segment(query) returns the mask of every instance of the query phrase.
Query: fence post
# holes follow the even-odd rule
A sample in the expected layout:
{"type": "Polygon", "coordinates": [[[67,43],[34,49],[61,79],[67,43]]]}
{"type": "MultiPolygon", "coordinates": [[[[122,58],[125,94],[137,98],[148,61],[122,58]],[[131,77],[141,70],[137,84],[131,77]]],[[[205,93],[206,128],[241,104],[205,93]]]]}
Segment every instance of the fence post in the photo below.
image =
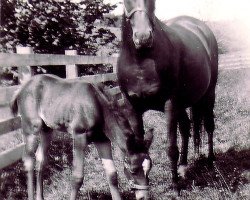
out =
{"type": "MultiPolygon", "coordinates": [[[[22,84],[29,80],[34,74],[34,67],[32,66],[27,66],[23,67],[19,67],[18,69],[19,79],[19,83],[22,84]]],[[[16,49],[17,54],[33,54],[34,52],[33,53],[33,48],[31,47],[27,47],[17,46],[16,49]]]]}
{"type": "MultiPolygon", "coordinates": [[[[73,79],[78,77],[78,66],[76,65],[66,65],[66,78],[69,79],[73,79]]],[[[77,51],[75,50],[65,50],[65,55],[77,55],[77,51]]]]}
{"type": "MultiPolygon", "coordinates": [[[[112,63],[113,67],[113,73],[117,73],[117,61],[116,61],[112,63]]],[[[111,56],[118,58],[120,56],[118,55],[120,54],[116,53],[111,56]]]]}

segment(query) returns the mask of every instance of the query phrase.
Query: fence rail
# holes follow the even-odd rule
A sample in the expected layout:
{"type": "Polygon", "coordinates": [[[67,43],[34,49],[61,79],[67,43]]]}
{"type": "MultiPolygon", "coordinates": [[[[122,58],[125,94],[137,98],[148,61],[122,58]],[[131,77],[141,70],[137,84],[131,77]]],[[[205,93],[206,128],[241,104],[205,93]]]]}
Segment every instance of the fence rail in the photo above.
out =
{"type": "Polygon", "coordinates": [[[14,66],[18,67],[27,66],[33,66],[54,65],[66,65],[79,64],[83,65],[94,64],[111,64],[116,63],[117,59],[116,57],[91,56],[75,55],[70,55],[48,54],[24,54],[4,53],[0,53],[0,67],[7,67],[14,66]]]}
{"type": "MultiPolygon", "coordinates": [[[[52,65],[74,65],[79,64],[83,65],[90,64],[111,64],[115,66],[117,61],[116,57],[85,56],[75,55],[65,55],[43,54],[14,54],[0,53],[0,67],[9,67],[14,66],[18,67],[29,66],[52,65]]],[[[220,55],[219,60],[219,70],[228,70],[242,68],[250,68],[250,54],[242,54],[238,54],[220,55]]],[[[21,159],[24,146],[24,144],[22,143],[13,148],[6,151],[0,153],[0,169],[10,165],[15,162],[21,159]]],[[[0,122],[0,136],[16,130],[21,127],[21,117],[16,117],[0,122]]],[[[114,69],[114,73],[102,74],[86,76],[79,78],[90,82],[94,82],[117,81],[117,77],[114,69]]],[[[20,86],[11,86],[13,87],[0,88],[0,106],[7,105],[10,101],[14,93],[20,86]]],[[[121,95],[118,87],[110,89],[110,92],[115,95],[121,95]]]]}
{"type": "MultiPolygon", "coordinates": [[[[77,65],[84,65],[109,64],[113,64],[113,73],[90,75],[79,77],[78,78],[76,74],[77,70],[73,69],[67,78],[75,78],[95,83],[101,82],[112,81],[117,81],[117,77],[115,72],[115,68],[117,60],[117,57],[88,56],[76,55],[75,56],[75,52],[65,52],[69,54],[73,53],[73,55],[66,55],[44,54],[33,54],[33,49],[27,48],[29,49],[24,49],[24,53],[29,53],[27,54],[23,54],[5,53],[0,53],[0,67],[10,67],[14,66],[20,69],[27,68],[26,72],[30,73],[30,77],[32,74],[29,66],[42,66],[44,65],[53,67],[55,65],[66,65],[66,72],[69,71],[77,65]]],[[[17,161],[21,159],[23,152],[24,144],[22,143],[13,148],[12,148],[0,153],[0,169],[10,165],[17,161]]],[[[14,118],[8,119],[0,122],[0,136],[16,130],[21,128],[21,117],[16,117],[14,118]]],[[[0,107],[8,105],[13,95],[20,87],[19,84],[18,86],[4,87],[0,88],[0,107]]],[[[115,87],[109,89],[113,95],[117,95],[121,97],[121,93],[119,87],[115,87]]]]}

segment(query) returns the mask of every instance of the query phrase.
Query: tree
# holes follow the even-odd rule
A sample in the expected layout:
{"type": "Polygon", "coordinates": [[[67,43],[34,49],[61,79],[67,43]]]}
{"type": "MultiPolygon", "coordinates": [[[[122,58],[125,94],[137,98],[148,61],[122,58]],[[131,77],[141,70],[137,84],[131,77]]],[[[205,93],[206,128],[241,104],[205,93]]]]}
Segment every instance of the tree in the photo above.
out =
{"type": "MultiPolygon", "coordinates": [[[[32,1],[30,4],[21,0],[3,0],[3,4],[2,7],[7,7],[8,11],[2,14],[3,23],[1,23],[1,37],[0,42],[3,50],[8,51],[14,51],[15,45],[31,46],[35,48],[35,52],[40,53],[64,53],[64,49],[76,49],[81,54],[94,55],[97,51],[99,45],[105,45],[112,42],[116,36],[107,29],[102,28],[98,28],[94,25],[98,20],[102,20],[104,18],[104,14],[108,13],[116,7],[114,5],[104,4],[103,0],[83,0],[78,3],[71,2],[70,0],[62,1],[54,0],[32,1]]],[[[2,9],[4,12],[5,8],[2,9]]]]}
{"type": "MultiPolygon", "coordinates": [[[[0,51],[5,52],[15,52],[15,48],[17,45],[33,47],[36,53],[49,53],[64,54],[65,49],[74,49],[78,51],[78,54],[91,55],[95,55],[100,47],[108,44],[112,44],[116,37],[110,30],[102,27],[97,27],[96,24],[99,24],[104,19],[106,14],[113,10],[117,6],[103,3],[103,0],[82,0],[77,3],[67,0],[62,1],[54,0],[42,0],[44,1],[34,0],[29,2],[21,0],[1,0],[1,22],[0,31],[1,35],[0,40],[0,51]]],[[[0,72],[3,78],[5,74],[9,77],[9,73],[16,77],[15,69],[8,67],[10,68],[1,69],[0,72]]],[[[53,70],[57,70],[54,66],[53,70]]]]}

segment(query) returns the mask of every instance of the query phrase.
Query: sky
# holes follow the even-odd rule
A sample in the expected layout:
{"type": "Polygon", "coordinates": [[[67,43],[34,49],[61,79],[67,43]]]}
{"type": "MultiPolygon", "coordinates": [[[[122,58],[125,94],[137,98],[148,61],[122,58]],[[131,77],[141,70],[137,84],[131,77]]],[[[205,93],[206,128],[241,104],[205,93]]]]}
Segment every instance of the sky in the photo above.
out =
{"type": "MultiPolygon", "coordinates": [[[[156,0],[156,8],[155,12],[157,17],[163,20],[172,18],[173,17],[181,15],[189,15],[200,19],[207,20],[230,20],[239,19],[243,21],[248,21],[249,23],[250,17],[250,0],[156,0]]],[[[116,14],[121,14],[123,11],[122,4],[113,12],[116,14]]],[[[103,0],[106,2],[113,3],[122,2],[122,0],[103,0]]]]}

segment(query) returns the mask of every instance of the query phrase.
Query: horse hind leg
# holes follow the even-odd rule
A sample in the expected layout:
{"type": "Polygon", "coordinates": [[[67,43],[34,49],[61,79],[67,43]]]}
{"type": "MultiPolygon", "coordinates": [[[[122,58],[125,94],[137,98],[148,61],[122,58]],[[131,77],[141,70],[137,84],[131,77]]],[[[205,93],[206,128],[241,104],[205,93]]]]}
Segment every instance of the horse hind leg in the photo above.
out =
{"type": "Polygon", "coordinates": [[[84,149],[86,148],[87,144],[87,134],[85,133],[79,133],[73,132],[73,161],[72,180],[72,189],[71,193],[70,200],[75,200],[77,197],[78,192],[83,183],[84,175],[84,170],[83,172],[84,166],[84,149]]]}
{"type": "Polygon", "coordinates": [[[37,189],[36,192],[37,200],[42,200],[44,199],[43,194],[43,175],[44,167],[47,163],[47,158],[49,146],[51,139],[51,134],[52,130],[48,128],[44,123],[43,125],[43,130],[41,131],[40,138],[40,143],[38,149],[36,153],[37,167],[37,186],[36,184],[37,189]]]}
{"type": "Polygon", "coordinates": [[[27,180],[28,194],[28,198],[29,200],[33,200],[34,198],[34,185],[33,181],[34,175],[35,157],[35,153],[37,149],[38,143],[38,139],[39,133],[41,129],[42,120],[38,119],[28,120],[23,119],[22,124],[24,138],[25,146],[25,150],[23,158],[25,171],[27,172],[27,180]]]}
{"type": "Polygon", "coordinates": [[[180,113],[179,122],[179,127],[182,140],[181,150],[180,161],[178,169],[178,174],[182,177],[184,178],[187,170],[187,163],[188,147],[190,132],[190,121],[187,114],[185,110],[184,109],[182,113],[180,113]]]}
{"type": "Polygon", "coordinates": [[[201,138],[200,133],[201,135],[202,121],[202,110],[201,106],[197,105],[196,105],[192,107],[192,112],[193,128],[193,136],[194,148],[195,156],[198,157],[200,152],[201,138]]]}
{"type": "Polygon", "coordinates": [[[99,142],[95,142],[95,145],[98,152],[99,156],[102,160],[102,162],[105,172],[109,186],[111,194],[113,200],[120,200],[122,199],[118,188],[118,182],[117,171],[112,157],[111,144],[109,140],[105,140],[107,141],[99,142]]]}
{"type": "Polygon", "coordinates": [[[213,110],[212,108],[208,108],[204,117],[204,126],[206,131],[208,135],[208,160],[211,165],[215,159],[214,151],[213,146],[213,134],[215,127],[214,117],[213,110]]]}

